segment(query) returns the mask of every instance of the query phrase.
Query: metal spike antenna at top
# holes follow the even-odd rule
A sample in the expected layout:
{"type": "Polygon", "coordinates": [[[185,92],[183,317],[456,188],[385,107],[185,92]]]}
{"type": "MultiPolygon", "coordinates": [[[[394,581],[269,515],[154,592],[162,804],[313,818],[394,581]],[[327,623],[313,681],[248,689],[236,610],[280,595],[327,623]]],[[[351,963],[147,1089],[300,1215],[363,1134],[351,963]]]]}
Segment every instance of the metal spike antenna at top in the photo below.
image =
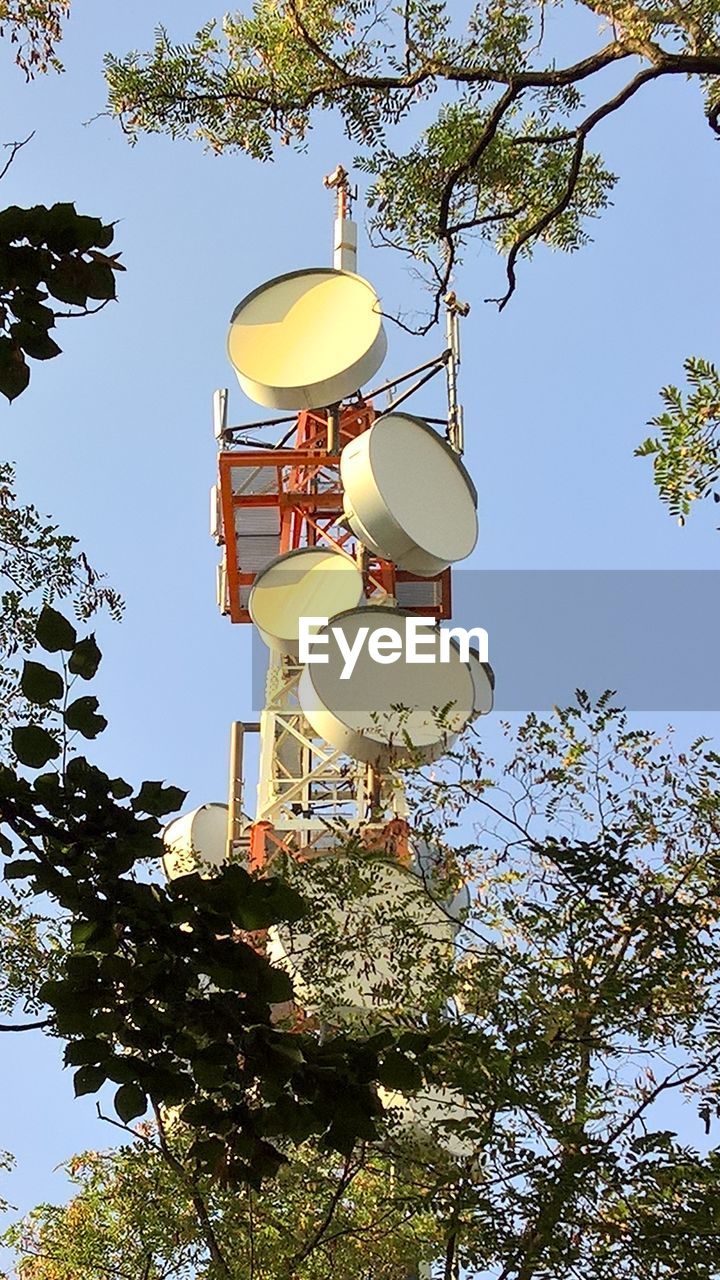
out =
{"type": "Polygon", "coordinates": [[[358,195],[357,186],[353,187],[350,180],[348,171],[341,165],[337,165],[335,170],[322,179],[326,188],[335,190],[337,194],[333,249],[333,264],[335,269],[357,273],[357,225],[352,219],[353,205],[358,195]]]}
{"type": "Polygon", "coordinates": [[[352,206],[358,195],[358,189],[350,184],[349,173],[342,165],[338,164],[332,173],[324,177],[323,183],[326,188],[337,190],[337,217],[342,218],[352,218],[352,206]]]}

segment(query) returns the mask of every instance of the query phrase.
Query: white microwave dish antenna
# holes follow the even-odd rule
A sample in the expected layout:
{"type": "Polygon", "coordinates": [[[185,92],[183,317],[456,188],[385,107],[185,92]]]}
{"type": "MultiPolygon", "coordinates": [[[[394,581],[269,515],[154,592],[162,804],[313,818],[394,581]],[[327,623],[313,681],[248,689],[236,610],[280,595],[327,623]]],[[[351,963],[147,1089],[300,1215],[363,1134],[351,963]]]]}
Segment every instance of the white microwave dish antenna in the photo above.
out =
{"type": "Polygon", "coordinates": [[[469,664],[475,688],[474,717],[487,714],[493,710],[494,700],[494,673],[489,663],[480,661],[476,654],[470,649],[469,664]]]}
{"type": "Polygon", "coordinates": [[[377,419],[371,428],[346,444],[341,456],[341,471],[346,515],[355,535],[373,551],[418,576],[432,577],[471,554],[478,537],[477,493],[467,471],[452,448],[425,422],[409,414],[391,413],[377,419]]]}
{"type": "Polygon", "coordinates": [[[298,548],[274,559],[256,578],[249,596],[248,607],[252,620],[265,643],[275,652],[295,656],[298,652],[300,619],[304,617],[332,618],[335,614],[356,608],[363,596],[363,575],[355,561],[341,551],[321,546],[298,548]]]}
{"type": "Polygon", "coordinates": [[[354,273],[329,268],[312,268],[276,277],[248,294],[233,311],[228,341],[228,354],[243,391],[257,404],[283,410],[316,409],[334,405],[361,388],[380,369],[388,349],[379,300],[370,283],[354,273]]]}
{"type": "Polygon", "coordinates": [[[473,1116],[463,1096],[459,1091],[442,1086],[425,1086],[414,1095],[409,1097],[398,1091],[378,1087],[378,1095],[384,1107],[389,1111],[388,1120],[391,1135],[403,1138],[416,1149],[416,1154],[422,1153],[431,1159],[437,1148],[442,1148],[454,1159],[469,1159],[477,1149],[478,1139],[462,1133],[460,1124],[473,1116]]]}
{"type": "Polygon", "coordinates": [[[337,615],[317,635],[328,635],[327,663],[308,663],[298,684],[298,699],[304,715],[316,733],[337,750],[375,767],[440,758],[473,716],[476,689],[469,665],[462,662],[456,648],[451,644],[449,663],[440,662],[440,632],[429,628],[423,631],[423,653],[432,659],[429,663],[418,664],[407,662],[404,651],[393,663],[377,663],[370,649],[373,633],[390,631],[403,637],[408,614],[390,607],[369,605],[337,615]],[[332,632],[341,629],[346,647],[355,645],[362,627],[368,627],[368,634],[349,678],[341,678],[347,662],[332,632]]]}
{"type": "Polygon", "coordinates": [[[448,849],[421,839],[413,841],[411,869],[423,882],[426,890],[433,899],[442,905],[456,932],[459,932],[467,917],[471,902],[470,890],[465,883],[447,893],[443,892],[443,882],[447,874],[447,865],[448,849]]]}
{"type": "MultiPolygon", "coordinates": [[[[335,871],[345,865],[352,871],[354,865],[335,853],[312,860],[318,873],[326,869],[329,888],[323,891],[316,879],[311,880],[314,914],[296,924],[272,926],[268,932],[267,955],[271,962],[284,969],[292,978],[296,998],[305,1009],[335,1016],[360,1010],[397,1008],[421,1010],[433,985],[439,957],[450,964],[456,927],[441,904],[437,903],[409,869],[376,859],[366,865],[372,879],[365,892],[357,895],[334,880],[335,871]],[[328,961],[328,940],[334,943],[328,961]]],[[[294,882],[302,889],[302,878],[294,882]]]]}
{"type": "Polygon", "coordinates": [[[198,871],[202,874],[218,868],[227,860],[227,838],[228,806],[220,803],[208,803],[174,819],[163,829],[162,838],[166,850],[162,862],[166,877],[170,880],[198,871]]]}

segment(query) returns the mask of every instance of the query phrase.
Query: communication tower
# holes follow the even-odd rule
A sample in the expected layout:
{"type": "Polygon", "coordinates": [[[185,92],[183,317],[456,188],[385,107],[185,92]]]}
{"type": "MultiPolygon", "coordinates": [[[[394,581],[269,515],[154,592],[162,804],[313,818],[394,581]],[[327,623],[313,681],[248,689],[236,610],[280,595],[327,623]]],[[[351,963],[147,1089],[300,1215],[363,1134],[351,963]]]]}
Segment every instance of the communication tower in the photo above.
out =
{"type": "Polygon", "coordinates": [[[467,310],[448,297],[447,348],[418,368],[366,391],[386,357],[387,343],[380,301],[371,285],[357,274],[357,227],[351,216],[353,196],[346,171],[340,167],[324,181],[337,193],[333,266],[291,272],[263,284],[240,301],[232,316],[227,351],[244,393],[277,415],[240,426],[227,425],[228,391],[215,392],[214,412],[219,472],[212,500],[212,531],[223,552],[218,572],[218,605],[234,624],[254,624],[269,650],[265,705],[258,725],[234,724],[228,834],[231,851],[248,854],[252,866],[262,867],[279,852],[303,858],[337,845],[339,832],[359,834],[368,846],[410,859],[407,803],[393,766],[402,761],[402,739],[425,740],[425,759],[437,756],[448,735],[429,725],[429,709],[457,700],[464,723],[491,704],[490,673],[477,666],[367,669],[354,675],[352,695],[340,685],[333,665],[304,668],[298,658],[299,618],[322,615],[343,626],[387,622],[387,610],[442,621],[451,615],[451,564],[471,553],[477,537],[476,493],[462,462],[462,412],[457,398],[458,316],[467,310]],[[398,410],[411,394],[444,369],[448,387],[448,419],[431,423],[398,410]],[[258,803],[251,824],[241,818],[242,744],[247,728],[260,731],[258,803]],[[377,722],[391,720],[400,686],[405,706],[425,708],[399,728],[375,731],[367,722],[367,707],[377,722]],[[274,430],[280,437],[270,444],[258,443],[257,434],[274,430]],[[394,396],[381,413],[374,405],[381,394],[394,396]]]}
{"type": "MultiPolygon", "coordinates": [[[[344,680],[342,653],[330,633],[340,631],[347,646],[363,633],[378,640],[391,623],[425,620],[427,645],[437,658],[441,643],[440,623],[452,617],[451,566],[471,554],[478,536],[476,489],[462,462],[464,427],[458,392],[459,321],[469,308],[447,295],[446,347],[422,365],[371,388],[388,351],[381,306],[374,288],[357,273],[357,229],[352,217],[353,194],[347,173],[340,165],[324,182],[337,193],[333,266],[299,270],[271,279],[241,300],[231,318],[227,352],[245,396],[270,411],[268,418],[229,426],[227,389],[215,391],[213,407],[218,469],[211,502],[212,533],[221,550],[217,581],[218,606],[233,624],[250,624],[269,655],[264,703],[259,722],[233,722],[228,805],[208,804],[173,821],[165,831],[165,872],[171,879],[205,863],[205,873],[235,857],[262,871],[280,856],[310,874],[319,906],[330,916],[341,914],[340,934],[351,932],[353,911],[363,916],[359,935],[373,938],[373,955],[351,954],[319,981],[330,994],[331,1017],[382,1006],[384,991],[395,982],[394,1004],[412,1009],[435,954],[452,954],[462,902],[436,900],[417,889],[437,853],[415,836],[399,767],[439,759],[468,722],[492,709],[494,678],[488,665],[452,647],[448,661],[413,667],[403,658],[383,666],[362,649],[349,682],[344,680]],[[361,860],[369,872],[367,886],[356,902],[324,896],[324,884],[341,865],[336,854],[349,838],[381,859],[361,860]],[[446,374],[448,417],[438,420],[406,412],[406,402],[431,379],[446,374]],[[390,905],[416,925],[417,947],[401,974],[393,942],[382,937],[390,905]],[[327,617],[327,663],[303,663],[300,654],[300,620],[327,617]],[[259,779],[254,816],[244,816],[243,745],[247,733],[259,734],[259,779]],[[375,406],[382,395],[390,401],[381,411],[375,406]]],[[[313,953],[312,922],[307,938],[278,925],[265,938],[266,953],[291,972],[297,1002],[310,1012],[318,1005],[318,978],[303,968],[302,957],[313,953]]],[[[386,1098],[410,1129],[425,1130],[432,1120],[463,1118],[464,1101],[450,1090],[434,1089],[412,1099],[386,1098]]],[[[450,1135],[443,1145],[460,1156],[463,1141],[450,1135]]]]}

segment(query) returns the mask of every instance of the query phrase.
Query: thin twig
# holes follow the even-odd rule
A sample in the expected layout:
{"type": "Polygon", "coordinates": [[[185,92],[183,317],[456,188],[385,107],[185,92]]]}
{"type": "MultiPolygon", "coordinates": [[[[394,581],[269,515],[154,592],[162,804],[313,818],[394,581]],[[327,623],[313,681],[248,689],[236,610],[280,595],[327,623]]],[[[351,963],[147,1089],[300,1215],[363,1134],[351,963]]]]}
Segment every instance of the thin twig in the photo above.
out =
{"type": "Polygon", "coordinates": [[[76,311],[64,312],[54,312],[56,318],[74,318],[83,317],[87,315],[93,315],[98,313],[106,307],[109,303],[117,300],[113,298],[108,298],[99,303],[97,307],[84,307],[76,311]]]}
{"type": "Polygon", "coordinates": [[[559,198],[516,239],[509,253],[506,268],[508,287],[502,298],[485,299],[497,303],[501,312],[507,304],[516,289],[516,262],[524,246],[531,240],[537,239],[568,207],[574,195],[580,175],[586,140],[592,129],[603,119],[620,108],[646,83],[664,74],[662,68],[650,67],[641,72],[614,97],[590,114],[575,132],[576,142],[564,189],[559,198]]]}
{"type": "Polygon", "coordinates": [[[10,149],[11,154],[0,172],[0,181],[5,176],[19,151],[27,145],[34,137],[35,131],[32,131],[23,141],[3,144],[5,149],[10,149]]]}

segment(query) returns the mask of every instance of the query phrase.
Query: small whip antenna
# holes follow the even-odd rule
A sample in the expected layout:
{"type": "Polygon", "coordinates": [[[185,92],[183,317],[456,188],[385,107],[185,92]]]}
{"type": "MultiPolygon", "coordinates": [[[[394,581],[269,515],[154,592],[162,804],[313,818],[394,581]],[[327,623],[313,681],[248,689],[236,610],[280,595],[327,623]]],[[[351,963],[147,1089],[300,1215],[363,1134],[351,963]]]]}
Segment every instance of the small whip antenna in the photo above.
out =
{"type": "Polygon", "coordinates": [[[458,374],[461,361],[459,319],[468,315],[470,310],[469,304],[460,302],[453,291],[445,295],[446,317],[446,335],[448,354],[446,366],[448,401],[448,440],[452,448],[461,456],[464,450],[464,433],[463,410],[458,394],[458,374]]]}

